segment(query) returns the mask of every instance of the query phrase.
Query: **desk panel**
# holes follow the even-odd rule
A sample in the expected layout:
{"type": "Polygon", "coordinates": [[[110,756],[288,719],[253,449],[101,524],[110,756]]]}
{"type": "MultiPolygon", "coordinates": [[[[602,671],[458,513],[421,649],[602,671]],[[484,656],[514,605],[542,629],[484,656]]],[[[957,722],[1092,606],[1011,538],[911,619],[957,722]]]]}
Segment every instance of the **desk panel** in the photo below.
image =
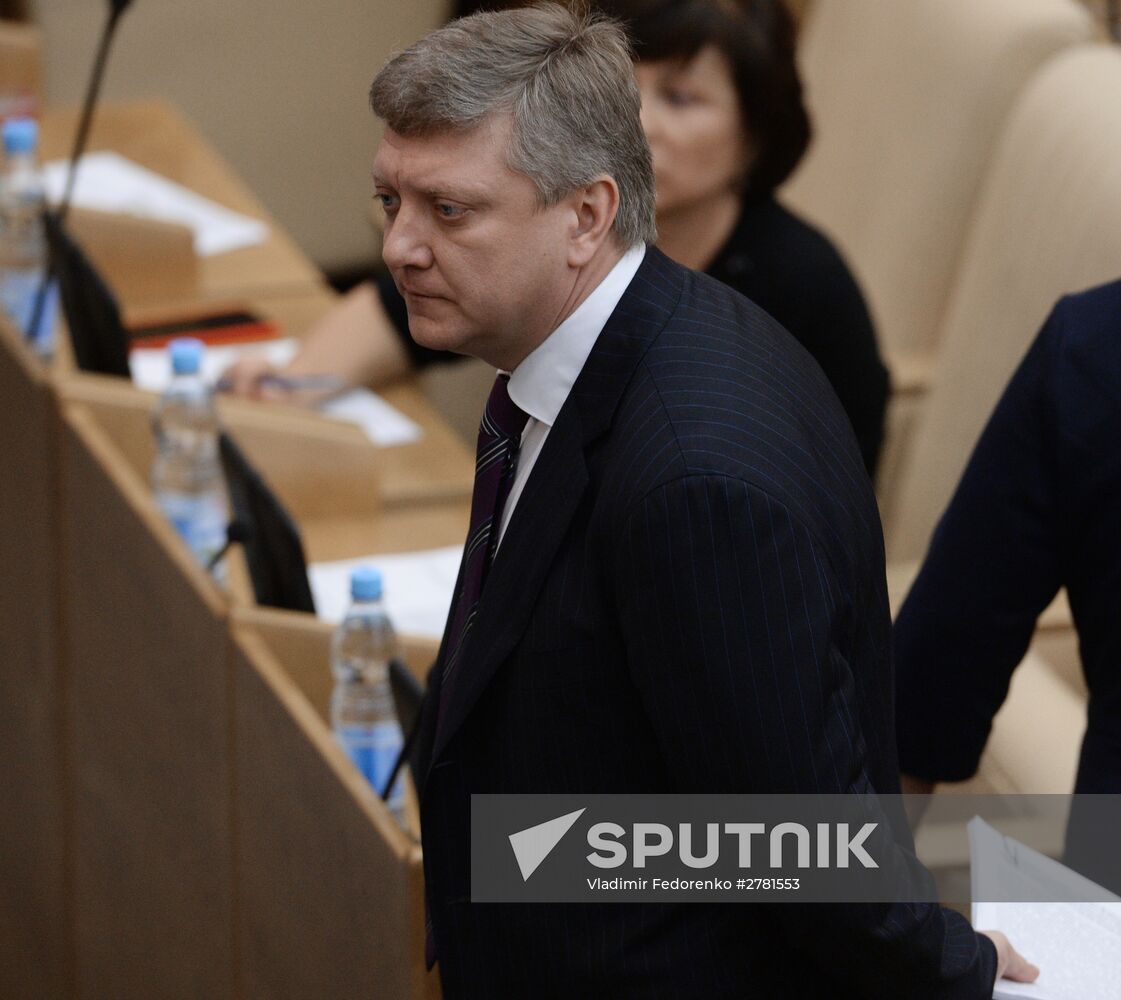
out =
{"type": "Polygon", "coordinates": [[[312,675],[317,685],[328,675],[326,659],[330,630],[305,616],[252,611],[245,621],[267,621],[268,643],[253,625],[235,625],[234,667],[237,741],[235,811],[239,880],[239,927],[242,962],[241,987],[245,996],[319,1000],[324,997],[438,998],[438,977],[424,971],[423,893],[419,846],[404,833],[334,741],[325,718],[314,708],[287,667],[296,665],[296,675],[312,675]]]}
{"type": "Polygon", "coordinates": [[[233,995],[230,681],[225,601],[158,514],[144,486],[87,408],[66,407],[62,445],[62,544],[67,566],[62,585],[63,658],[68,670],[68,714],[72,721],[74,893],[78,997],[217,999],[233,995]]]}
{"type": "Polygon", "coordinates": [[[13,999],[68,996],[72,967],[69,943],[68,866],[65,845],[65,753],[63,718],[63,680],[58,653],[58,557],[56,487],[58,417],[51,391],[37,362],[8,324],[0,322],[0,395],[5,409],[0,425],[0,568],[0,742],[5,747],[0,775],[0,996],[13,999]]]}

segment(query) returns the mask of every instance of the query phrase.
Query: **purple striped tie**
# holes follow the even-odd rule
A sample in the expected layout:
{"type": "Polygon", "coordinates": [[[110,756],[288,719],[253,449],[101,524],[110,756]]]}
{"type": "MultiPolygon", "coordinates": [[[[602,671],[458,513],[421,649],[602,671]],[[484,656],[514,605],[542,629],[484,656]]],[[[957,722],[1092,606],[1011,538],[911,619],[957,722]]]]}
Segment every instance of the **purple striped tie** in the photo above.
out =
{"type": "Polygon", "coordinates": [[[455,678],[460,654],[470,632],[490,564],[497,546],[504,505],[512,484],[521,435],[529,416],[511,400],[508,391],[509,375],[498,375],[489,397],[478,435],[476,472],[472,500],[470,525],[465,550],[462,586],[450,618],[448,653],[444,666],[437,729],[442,718],[455,678]]]}
{"type": "MultiPolygon", "coordinates": [[[[511,399],[508,392],[509,375],[498,375],[488,399],[478,434],[476,471],[461,588],[450,618],[448,655],[445,663],[437,719],[437,735],[443,722],[450,692],[454,684],[459,655],[470,631],[499,535],[503,508],[512,484],[521,435],[528,417],[511,399]]],[[[426,932],[425,951],[426,965],[430,970],[437,960],[434,936],[426,905],[426,932]]]]}

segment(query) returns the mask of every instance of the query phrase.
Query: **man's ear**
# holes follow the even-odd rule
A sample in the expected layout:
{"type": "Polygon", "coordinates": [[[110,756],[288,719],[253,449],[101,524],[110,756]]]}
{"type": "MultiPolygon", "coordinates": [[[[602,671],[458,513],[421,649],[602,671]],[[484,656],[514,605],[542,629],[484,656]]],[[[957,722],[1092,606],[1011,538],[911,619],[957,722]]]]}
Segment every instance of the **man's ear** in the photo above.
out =
{"type": "Polygon", "coordinates": [[[603,175],[573,193],[573,221],[569,236],[569,266],[580,267],[591,261],[610,234],[619,206],[619,193],[617,185],[613,178],[603,175]]]}

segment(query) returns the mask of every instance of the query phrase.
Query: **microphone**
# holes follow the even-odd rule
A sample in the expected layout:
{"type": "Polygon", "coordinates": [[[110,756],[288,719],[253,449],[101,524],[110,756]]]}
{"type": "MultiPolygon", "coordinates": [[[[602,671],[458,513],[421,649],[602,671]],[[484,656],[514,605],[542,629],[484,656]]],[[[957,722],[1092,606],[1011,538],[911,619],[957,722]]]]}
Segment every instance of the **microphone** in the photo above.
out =
{"type": "Polygon", "coordinates": [[[411,761],[420,731],[424,703],[427,697],[427,691],[413,676],[406,665],[399,659],[395,658],[390,661],[388,673],[395,710],[401,727],[407,734],[384,788],[377,790],[383,801],[388,801],[399,773],[404,765],[411,761]]]}
{"type": "Polygon", "coordinates": [[[421,717],[418,713],[409,730],[384,787],[377,791],[383,803],[388,801],[402,767],[409,762],[420,734],[421,724],[421,717]]]}
{"type": "MultiPolygon", "coordinates": [[[[109,0],[109,12],[101,37],[83,105],[77,133],[71,154],[64,194],[55,214],[60,224],[65,221],[72,196],[77,173],[77,164],[85,148],[106,65],[109,48],[121,16],[130,4],[132,0],[109,0]]],[[[41,320],[50,281],[54,277],[52,264],[49,262],[37,292],[31,320],[26,336],[30,339],[38,328],[41,320]]]]}
{"type": "Polygon", "coordinates": [[[71,154],[66,186],[57,212],[60,222],[65,220],[77,175],[77,164],[86,146],[89,131],[104,75],[108,52],[120,18],[132,0],[110,0],[108,17],[104,26],[91,75],[73,148],[71,154]]]}
{"type": "Polygon", "coordinates": [[[220,550],[211,557],[206,566],[206,572],[211,572],[228,552],[231,547],[236,544],[244,544],[251,536],[251,531],[249,527],[244,521],[236,518],[228,523],[226,541],[220,550]]]}

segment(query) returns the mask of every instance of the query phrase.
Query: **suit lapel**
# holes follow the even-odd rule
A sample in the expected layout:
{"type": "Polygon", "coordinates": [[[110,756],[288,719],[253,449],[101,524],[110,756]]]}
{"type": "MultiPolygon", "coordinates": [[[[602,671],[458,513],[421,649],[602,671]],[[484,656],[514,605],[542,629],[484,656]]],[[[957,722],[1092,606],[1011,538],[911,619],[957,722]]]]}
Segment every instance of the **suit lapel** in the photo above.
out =
{"type": "Polygon", "coordinates": [[[621,396],[638,363],[679,300],[685,271],[649,247],[642,265],[602,331],[554,425],[528,479],[488,575],[477,614],[457,669],[459,673],[450,695],[428,765],[436,762],[495,674],[522,637],[542,585],[589,483],[586,449],[607,430],[621,396]]]}

